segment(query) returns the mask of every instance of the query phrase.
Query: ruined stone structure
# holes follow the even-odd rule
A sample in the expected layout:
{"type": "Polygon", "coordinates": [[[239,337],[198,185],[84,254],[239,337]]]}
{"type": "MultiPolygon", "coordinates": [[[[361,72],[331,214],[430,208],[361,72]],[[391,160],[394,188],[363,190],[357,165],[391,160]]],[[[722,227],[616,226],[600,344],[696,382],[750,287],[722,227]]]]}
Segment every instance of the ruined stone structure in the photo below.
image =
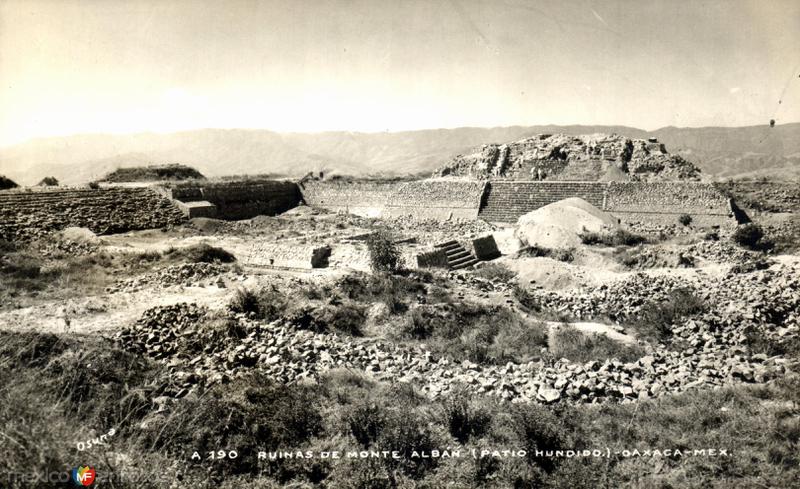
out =
{"type": "Polygon", "coordinates": [[[433,180],[409,181],[407,182],[375,182],[307,181],[299,184],[300,191],[306,204],[335,211],[343,211],[367,217],[397,217],[408,216],[416,218],[449,219],[477,219],[478,210],[485,183],[481,181],[457,180],[433,180]]]}
{"type": "Polygon", "coordinates": [[[699,180],[699,170],[679,156],[669,154],[662,143],[652,140],[630,139],[622,136],[601,134],[574,136],[562,134],[541,134],[508,144],[496,144],[484,145],[468,155],[459,155],[437,172],[437,176],[459,176],[479,179],[571,181],[624,180],[646,181],[683,180],[699,180]]]}
{"type": "Polygon", "coordinates": [[[261,215],[275,215],[297,206],[302,198],[295,182],[260,179],[225,182],[192,182],[176,184],[165,188],[164,192],[166,196],[186,205],[183,210],[190,217],[216,217],[224,219],[245,219],[261,215]]]}
{"type": "Polygon", "coordinates": [[[263,214],[275,215],[295,207],[302,201],[312,206],[373,217],[449,220],[483,220],[499,223],[514,223],[520,216],[545,205],[570,197],[580,197],[624,222],[643,230],[676,223],[679,215],[688,214],[695,225],[710,226],[733,222],[732,201],[713,185],[697,182],[586,182],[444,179],[404,182],[367,182],[311,181],[296,183],[288,181],[248,180],[229,182],[196,182],[175,184],[170,186],[37,189],[3,191],[0,196],[0,236],[9,240],[27,240],[44,233],[70,226],[87,227],[100,234],[161,227],[193,217],[217,217],[225,219],[244,219],[263,214]]]}
{"type": "Polygon", "coordinates": [[[50,232],[73,226],[86,227],[98,234],[108,234],[134,230],[158,228],[182,222],[185,218],[178,208],[169,200],[150,188],[109,187],[105,188],[61,188],[55,189],[41,188],[0,192],[0,238],[12,241],[28,241],[50,232]]]}
{"type": "Polygon", "coordinates": [[[710,226],[733,222],[729,199],[710,184],[695,182],[546,182],[496,181],[489,183],[479,212],[479,217],[490,222],[514,223],[521,216],[533,210],[569,197],[580,197],[595,206],[614,215],[624,223],[641,227],[675,224],[680,215],[689,214],[697,225],[710,226]]]}

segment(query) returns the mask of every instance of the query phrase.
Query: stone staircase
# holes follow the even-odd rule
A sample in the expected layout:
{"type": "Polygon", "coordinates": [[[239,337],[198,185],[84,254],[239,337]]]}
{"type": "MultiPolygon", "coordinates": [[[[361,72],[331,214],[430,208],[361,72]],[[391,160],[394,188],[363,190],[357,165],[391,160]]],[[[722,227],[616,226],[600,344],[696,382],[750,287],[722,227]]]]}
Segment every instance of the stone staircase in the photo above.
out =
{"type": "Polygon", "coordinates": [[[571,197],[580,197],[598,208],[602,209],[604,204],[604,197],[609,184],[601,182],[577,182],[555,181],[533,182],[507,181],[492,181],[487,187],[479,213],[479,218],[489,222],[512,223],[516,222],[518,218],[527,213],[544,206],[571,197]]]}
{"type": "Polygon", "coordinates": [[[454,240],[435,245],[436,248],[443,249],[446,253],[448,265],[451,270],[456,270],[466,268],[475,265],[479,261],[474,255],[464,248],[461,244],[454,240]]]}

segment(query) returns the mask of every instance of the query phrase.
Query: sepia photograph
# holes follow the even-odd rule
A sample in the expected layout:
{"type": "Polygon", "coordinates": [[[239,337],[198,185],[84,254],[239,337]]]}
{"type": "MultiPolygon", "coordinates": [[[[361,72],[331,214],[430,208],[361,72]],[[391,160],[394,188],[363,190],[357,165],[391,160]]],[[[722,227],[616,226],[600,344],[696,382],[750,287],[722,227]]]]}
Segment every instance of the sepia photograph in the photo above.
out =
{"type": "Polygon", "coordinates": [[[217,489],[738,489],[800,489],[800,1],[779,0],[0,0],[0,488],[217,489]]]}

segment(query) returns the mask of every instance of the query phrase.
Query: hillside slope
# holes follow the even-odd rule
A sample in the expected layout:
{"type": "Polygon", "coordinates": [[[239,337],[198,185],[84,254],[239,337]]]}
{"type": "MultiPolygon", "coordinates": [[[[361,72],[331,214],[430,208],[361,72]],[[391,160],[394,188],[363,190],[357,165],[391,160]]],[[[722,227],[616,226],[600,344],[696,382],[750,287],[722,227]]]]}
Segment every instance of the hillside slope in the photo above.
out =
{"type": "Polygon", "coordinates": [[[783,180],[800,178],[800,123],[772,127],[758,126],[738,128],[664,128],[650,132],[622,126],[532,126],[524,127],[439,129],[388,133],[364,133],[338,132],[281,134],[264,130],[210,129],[164,134],[147,133],[127,135],[82,135],[34,140],[18,145],[0,149],[0,172],[22,184],[33,184],[46,175],[52,175],[65,184],[85,182],[101,176],[117,168],[170,162],[188,164],[209,177],[234,174],[277,173],[299,176],[310,171],[323,171],[357,175],[430,173],[456,156],[483,144],[511,142],[540,133],[561,133],[573,135],[597,133],[616,133],[632,138],[656,137],[675,153],[699,166],[705,178],[723,178],[765,175],[783,180]]]}

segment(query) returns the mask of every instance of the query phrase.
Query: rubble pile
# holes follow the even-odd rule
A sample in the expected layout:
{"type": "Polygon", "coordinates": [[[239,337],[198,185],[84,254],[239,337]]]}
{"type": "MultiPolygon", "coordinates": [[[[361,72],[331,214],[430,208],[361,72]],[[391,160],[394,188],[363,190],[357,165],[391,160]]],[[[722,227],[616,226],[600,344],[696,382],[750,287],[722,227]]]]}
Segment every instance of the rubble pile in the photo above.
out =
{"type": "Polygon", "coordinates": [[[227,266],[214,263],[198,262],[200,263],[186,263],[168,266],[139,276],[122,280],[107,288],[106,292],[131,292],[151,288],[163,288],[176,285],[191,286],[202,286],[210,278],[219,276],[229,271],[227,266]]]}
{"type": "Polygon", "coordinates": [[[177,224],[185,220],[181,211],[168,199],[147,188],[71,188],[59,187],[55,189],[38,189],[34,191],[11,191],[0,194],[0,238],[10,241],[28,242],[44,238],[56,231],[71,227],[86,227],[97,235],[119,233],[134,230],[159,228],[177,224]]]}
{"type": "MultiPolygon", "coordinates": [[[[647,355],[634,362],[623,363],[615,360],[579,364],[565,359],[501,365],[480,365],[467,361],[456,363],[445,357],[436,358],[424,345],[406,347],[375,339],[345,337],[296,329],[281,322],[259,322],[240,315],[230,319],[236,325],[234,337],[220,333],[220,329],[198,327],[205,317],[205,310],[188,304],[149,310],[135,326],[119,333],[116,338],[125,347],[167,361],[183,393],[223,381],[255,367],[276,380],[287,383],[314,377],[332,368],[362,370],[379,380],[417,383],[426,394],[434,398],[464,384],[476,394],[492,395],[511,401],[550,403],[558,401],[588,403],[611,401],[624,402],[699,388],[711,388],[738,382],[763,382],[798,366],[780,355],[753,351],[751,337],[754,332],[774,341],[796,338],[800,328],[800,277],[797,267],[781,266],[734,276],[722,282],[697,288],[695,293],[715,307],[673,326],[671,345],[647,346],[647,355]]],[[[614,311],[615,316],[632,315],[651,296],[659,297],[681,284],[664,278],[639,275],[629,282],[595,289],[588,294],[593,299],[573,304],[599,311],[614,311]]]]}
{"type": "Polygon", "coordinates": [[[584,289],[564,291],[550,291],[536,289],[530,292],[534,301],[543,309],[580,320],[600,318],[607,318],[613,321],[622,322],[637,317],[643,307],[650,302],[667,300],[671,291],[678,289],[695,289],[696,284],[688,283],[684,280],[666,276],[654,276],[639,272],[622,280],[584,289]]]}
{"type": "Polygon", "coordinates": [[[51,239],[47,240],[41,240],[36,243],[35,247],[40,254],[44,257],[49,258],[61,256],[76,256],[92,254],[98,251],[99,247],[97,244],[83,241],[75,241],[67,239],[51,239]]]}

